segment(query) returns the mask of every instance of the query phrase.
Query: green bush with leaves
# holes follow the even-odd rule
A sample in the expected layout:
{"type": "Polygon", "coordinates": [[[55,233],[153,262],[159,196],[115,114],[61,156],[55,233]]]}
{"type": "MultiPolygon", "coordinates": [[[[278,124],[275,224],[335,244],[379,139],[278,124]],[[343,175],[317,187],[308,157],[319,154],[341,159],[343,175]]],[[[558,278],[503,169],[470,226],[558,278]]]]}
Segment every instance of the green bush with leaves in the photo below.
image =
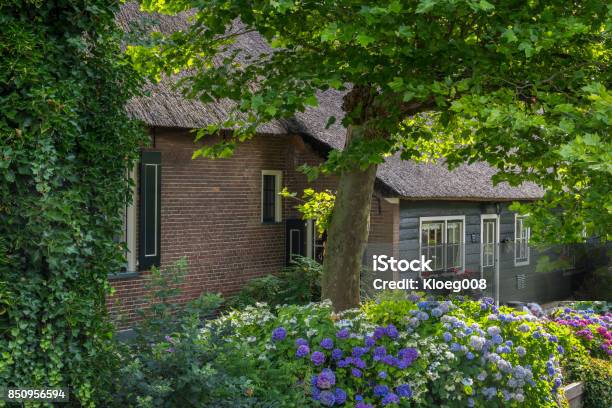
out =
{"type": "Polygon", "coordinates": [[[96,398],[103,398],[114,367],[112,333],[106,318],[105,297],[108,288],[107,275],[119,270],[124,261],[123,248],[112,239],[121,232],[122,213],[128,196],[127,169],[135,160],[145,135],[141,128],[127,117],[124,105],[141,87],[140,81],[121,51],[121,34],[115,24],[114,16],[119,4],[109,0],[77,1],[44,1],[14,0],[0,2],[0,235],[7,240],[0,254],[1,308],[5,311],[0,318],[7,329],[0,331],[0,384],[17,387],[70,387],[72,405],[93,406],[96,398]]]}
{"type": "Polygon", "coordinates": [[[268,275],[261,278],[254,279],[245,284],[239,293],[230,301],[230,305],[236,307],[243,307],[247,305],[253,305],[258,302],[263,302],[271,305],[286,304],[304,304],[321,299],[321,289],[320,282],[322,270],[322,265],[310,258],[299,256],[295,256],[291,264],[276,275],[268,275]]]}
{"type": "MultiPolygon", "coordinates": [[[[136,337],[118,345],[120,368],[112,389],[113,397],[108,406],[117,407],[181,407],[190,406],[239,408],[260,406],[265,407],[272,406],[267,398],[253,395],[253,385],[247,374],[255,372],[253,360],[244,359],[242,355],[233,353],[232,346],[228,345],[227,336],[238,338],[231,324],[215,326],[214,330],[207,331],[207,341],[202,341],[200,333],[208,318],[216,312],[224,301],[218,294],[205,294],[185,304],[177,301],[187,268],[184,258],[175,264],[162,270],[154,268],[147,288],[151,294],[145,308],[140,311],[142,319],[135,327],[136,337]]],[[[272,378],[275,372],[267,376],[272,378]]]]}

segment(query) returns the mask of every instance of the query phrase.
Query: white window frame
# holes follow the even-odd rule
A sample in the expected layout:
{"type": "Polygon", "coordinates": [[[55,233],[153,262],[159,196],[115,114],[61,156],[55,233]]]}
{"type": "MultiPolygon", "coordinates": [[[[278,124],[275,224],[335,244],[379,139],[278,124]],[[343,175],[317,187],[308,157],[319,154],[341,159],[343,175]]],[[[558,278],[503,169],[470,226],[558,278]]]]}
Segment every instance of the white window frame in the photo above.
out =
{"type": "Polygon", "coordinates": [[[126,261],[125,266],[126,270],[117,274],[137,272],[136,235],[136,211],[137,189],[137,173],[133,168],[127,174],[132,183],[130,187],[131,202],[124,207],[123,214],[123,221],[121,237],[121,242],[125,244],[126,248],[125,257],[126,261]]]}
{"type": "Polygon", "coordinates": [[[530,249],[529,245],[530,237],[530,227],[525,227],[524,221],[529,215],[521,215],[515,213],[514,222],[514,266],[525,266],[530,264],[530,249]],[[517,250],[519,250],[521,244],[524,239],[518,235],[518,229],[517,227],[519,218],[523,220],[522,224],[522,228],[526,229],[527,233],[526,242],[526,260],[517,261],[517,250]]]}
{"type": "MultiPolygon", "coordinates": [[[[422,253],[422,231],[423,223],[428,222],[444,221],[444,226],[442,232],[443,258],[443,266],[442,270],[443,272],[447,271],[447,230],[449,221],[461,221],[462,225],[461,242],[460,240],[461,250],[461,267],[457,270],[462,273],[465,269],[465,240],[466,230],[465,215],[450,215],[448,216],[441,216],[419,217],[419,224],[418,238],[419,244],[419,258],[422,253]]],[[[436,271],[440,271],[438,268],[436,271]]],[[[419,277],[421,274],[419,271],[419,277]]]]}
{"type": "Polygon", "coordinates": [[[267,223],[270,221],[264,221],[264,176],[269,175],[275,176],[275,218],[274,222],[278,223],[282,222],[282,198],[280,194],[282,187],[282,182],[283,170],[261,170],[261,176],[260,187],[261,193],[260,206],[261,208],[260,219],[262,223],[267,223]]]}
{"type": "Polygon", "coordinates": [[[500,240],[500,218],[498,214],[481,214],[480,236],[481,250],[480,248],[481,257],[480,255],[481,275],[484,267],[494,267],[497,262],[499,262],[498,258],[499,254],[498,248],[495,245],[499,246],[500,240]],[[496,221],[495,225],[496,231],[496,235],[494,245],[494,261],[493,265],[484,265],[484,221],[489,219],[493,219],[496,221]]]}

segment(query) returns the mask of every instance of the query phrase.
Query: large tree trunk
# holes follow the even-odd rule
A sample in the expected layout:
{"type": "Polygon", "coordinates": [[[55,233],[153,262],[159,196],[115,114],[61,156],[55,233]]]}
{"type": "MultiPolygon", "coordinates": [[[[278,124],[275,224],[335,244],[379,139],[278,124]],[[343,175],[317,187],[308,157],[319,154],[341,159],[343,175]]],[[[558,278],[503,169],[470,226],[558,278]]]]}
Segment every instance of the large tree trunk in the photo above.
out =
{"type": "MultiPolygon", "coordinates": [[[[357,166],[341,173],[332,217],[328,232],[325,257],[323,264],[322,291],[322,298],[331,300],[335,311],[340,311],[359,306],[360,297],[360,273],[362,265],[362,257],[368,237],[370,207],[376,174],[377,165],[372,164],[364,171],[357,166]]],[[[356,139],[363,136],[362,129],[349,126],[347,133],[347,138],[345,149],[356,139]]]]}

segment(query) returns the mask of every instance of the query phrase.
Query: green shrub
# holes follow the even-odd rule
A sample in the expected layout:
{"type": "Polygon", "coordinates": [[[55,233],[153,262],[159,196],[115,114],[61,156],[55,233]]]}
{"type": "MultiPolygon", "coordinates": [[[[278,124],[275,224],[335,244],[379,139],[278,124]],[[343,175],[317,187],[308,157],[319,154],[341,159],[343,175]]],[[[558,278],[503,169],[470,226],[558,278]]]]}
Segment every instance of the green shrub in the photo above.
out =
{"type": "Polygon", "coordinates": [[[320,280],[322,269],[322,265],[312,259],[300,256],[296,256],[291,264],[276,275],[268,275],[261,278],[254,279],[245,284],[239,293],[230,301],[230,305],[236,307],[242,307],[255,304],[260,301],[271,305],[284,304],[305,304],[312,301],[319,301],[321,295],[320,280]]]}
{"type": "Polygon", "coordinates": [[[281,306],[271,309],[263,305],[232,311],[208,323],[201,335],[204,342],[211,343],[219,327],[231,327],[233,335],[226,338],[224,343],[234,349],[233,353],[220,356],[230,366],[237,355],[251,362],[245,374],[254,386],[253,395],[285,398],[282,406],[322,406],[341,405],[361,407],[380,406],[437,406],[456,407],[523,406],[556,407],[557,392],[561,384],[559,339],[534,317],[505,308],[498,309],[488,301],[480,302],[457,299],[445,301],[430,301],[416,297],[409,299],[396,297],[369,302],[360,310],[347,311],[339,315],[332,313],[329,303],[281,306]],[[305,401],[299,405],[300,391],[305,401]]]}
{"type": "Polygon", "coordinates": [[[567,382],[584,381],[584,394],[583,398],[584,408],[593,408],[612,407],[612,362],[604,359],[588,358],[573,358],[564,367],[568,372],[568,376],[571,380],[567,382]]]}

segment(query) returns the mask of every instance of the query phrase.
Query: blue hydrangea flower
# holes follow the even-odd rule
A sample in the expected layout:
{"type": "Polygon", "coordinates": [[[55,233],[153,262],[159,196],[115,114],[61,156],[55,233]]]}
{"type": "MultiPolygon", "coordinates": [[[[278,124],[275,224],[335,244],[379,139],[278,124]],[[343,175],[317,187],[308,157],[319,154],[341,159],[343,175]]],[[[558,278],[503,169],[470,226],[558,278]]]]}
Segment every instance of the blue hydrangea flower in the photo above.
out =
{"type": "Polygon", "coordinates": [[[341,405],[345,403],[347,398],[347,394],[346,393],[343,389],[339,388],[336,388],[335,393],[335,402],[337,405],[341,405]]]}
{"type": "Polygon", "coordinates": [[[352,356],[356,358],[360,357],[368,351],[368,350],[369,349],[362,347],[357,346],[352,349],[352,356]]]}
{"type": "Polygon", "coordinates": [[[411,398],[413,394],[411,388],[409,384],[402,384],[396,387],[396,393],[401,397],[407,398],[411,398]]]}
{"type": "Polygon", "coordinates": [[[337,366],[340,368],[343,368],[348,367],[350,363],[353,360],[349,360],[349,358],[347,358],[345,359],[340,360],[337,362],[337,366]]]}
{"type": "Polygon", "coordinates": [[[486,340],[482,337],[478,336],[471,336],[469,342],[470,345],[474,350],[479,351],[483,349],[486,340]]]}
{"type": "Polygon", "coordinates": [[[501,329],[497,326],[492,326],[488,328],[487,329],[487,333],[491,336],[499,335],[501,333],[501,329]]]}
{"type": "Polygon", "coordinates": [[[337,348],[336,348],[332,351],[331,356],[331,358],[334,360],[338,360],[342,359],[343,355],[343,351],[341,349],[337,348]]]}
{"type": "Polygon", "coordinates": [[[441,309],[438,307],[431,309],[431,315],[437,318],[438,317],[439,317],[443,314],[442,309],[441,309]]]}
{"type": "Polygon", "coordinates": [[[380,371],[378,374],[378,378],[382,379],[386,379],[387,377],[387,373],[384,371],[380,371]]]}
{"type": "Polygon", "coordinates": [[[360,358],[353,358],[352,360],[352,364],[356,367],[361,369],[365,369],[366,367],[366,363],[360,358]]]}
{"type": "Polygon", "coordinates": [[[385,406],[393,403],[396,404],[400,402],[400,400],[398,396],[396,394],[392,393],[388,393],[383,399],[382,401],[382,405],[385,406]]]}
{"type": "Polygon", "coordinates": [[[515,349],[520,358],[526,355],[526,350],[523,346],[519,346],[515,349]]]}
{"type": "Polygon", "coordinates": [[[466,355],[466,358],[469,360],[473,360],[475,356],[474,355],[472,352],[468,352],[466,355]]]}
{"type": "Polygon", "coordinates": [[[316,351],[311,354],[311,360],[314,364],[318,366],[324,363],[325,359],[325,354],[319,351],[316,351]]]}
{"type": "Polygon", "coordinates": [[[336,401],[334,392],[329,391],[322,391],[320,394],[319,399],[320,403],[324,406],[326,406],[330,407],[334,405],[336,401]]]}
{"type": "Polygon", "coordinates": [[[372,336],[367,336],[365,340],[365,346],[369,348],[373,347],[374,346],[376,341],[375,340],[372,336]]]}
{"type": "Polygon", "coordinates": [[[324,338],[322,341],[321,339],[320,346],[323,348],[327,350],[331,350],[333,348],[334,344],[333,345],[333,340],[329,338],[324,338]]]}
{"type": "Polygon", "coordinates": [[[310,350],[308,346],[306,345],[300,345],[296,351],[296,357],[301,358],[305,357],[309,354],[310,350]]]}
{"type": "Polygon", "coordinates": [[[452,336],[449,332],[445,332],[443,335],[443,338],[445,342],[450,342],[452,338],[452,336]]]}
{"type": "Polygon", "coordinates": [[[501,335],[500,334],[496,334],[492,336],[492,342],[495,344],[499,344],[503,343],[503,339],[501,335]]]}
{"type": "Polygon", "coordinates": [[[297,347],[304,345],[308,346],[308,341],[302,338],[297,338],[295,342],[296,346],[299,346],[297,347]]]}
{"type": "Polygon", "coordinates": [[[351,372],[354,377],[361,378],[362,376],[362,371],[357,368],[353,368],[352,367],[351,372]]]}
{"type": "Polygon", "coordinates": [[[358,402],[355,406],[355,408],[375,408],[370,404],[369,404],[362,402],[358,402]]]}
{"type": "Polygon", "coordinates": [[[399,358],[404,361],[408,363],[408,365],[409,365],[418,358],[419,354],[418,350],[414,348],[404,348],[400,350],[399,349],[398,356],[399,358]]]}
{"type": "Polygon", "coordinates": [[[311,395],[313,400],[317,401],[319,400],[321,391],[315,386],[312,386],[311,389],[311,395]]]}
{"type": "Polygon", "coordinates": [[[520,331],[526,333],[530,331],[530,326],[524,323],[518,327],[519,332],[520,331]]]}
{"type": "Polygon", "coordinates": [[[386,335],[391,338],[394,339],[398,337],[399,333],[397,329],[393,324],[390,324],[386,327],[385,331],[386,335]]]}
{"type": "Polygon", "coordinates": [[[287,334],[286,329],[283,327],[278,327],[274,329],[272,333],[272,340],[275,341],[281,341],[285,339],[287,334]]]}
{"type": "Polygon", "coordinates": [[[450,347],[450,350],[453,352],[457,352],[461,351],[461,345],[455,342],[453,342],[450,347]]]}
{"type": "Polygon", "coordinates": [[[345,339],[349,337],[349,331],[347,328],[343,328],[336,333],[336,337],[340,339],[345,339]]]}
{"type": "Polygon", "coordinates": [[[336,378],[334,373],[331,369],[325,368],[317,377],[316,382],[316,386],[321,389],[330,389],[336,382],[336,378]]]}
{"type": "Polygon", "coordinates": [[[386,354],[386,348],[383,346],[379,346],[374,349],[374,360],[377,361],[381,360],[386,354]]]}
{"type": "Polygon", "coordinates": [[[374,331],[373,335],[374,339],[378,340],[382,338],[385,334],[385,328],[381,327],[377,327],[374,331]]]}
{"type": "Polygon", "coordinates": [[[564,352],[564,348],[560,345],[558,346],[557,347],[557,351],[561,354],[565,353],[564,352]]]}
{"type": "Polygon", "coordinates": [[[385,385],[376,385],[373,390],[375,396],[379,397],[383,397],[389,393],[389,387],[385,385]]]}

